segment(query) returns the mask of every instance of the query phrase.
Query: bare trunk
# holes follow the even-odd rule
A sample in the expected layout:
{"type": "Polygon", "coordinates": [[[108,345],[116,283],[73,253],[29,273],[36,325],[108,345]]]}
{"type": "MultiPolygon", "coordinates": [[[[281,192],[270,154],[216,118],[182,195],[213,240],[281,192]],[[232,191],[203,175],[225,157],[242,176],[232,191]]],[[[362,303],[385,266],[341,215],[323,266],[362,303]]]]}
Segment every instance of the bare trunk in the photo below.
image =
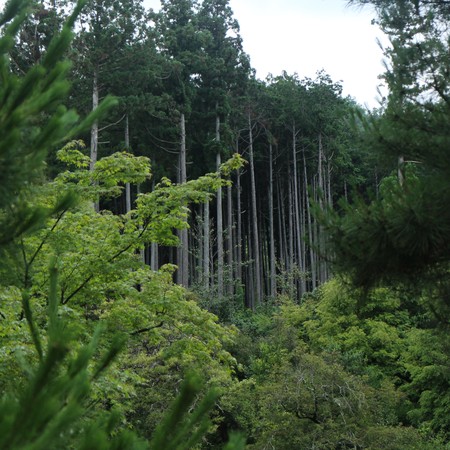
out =
{"type": "MultiPolygon", "coordinates": [[[[307,214],[308,234],[309,246],[310,260],[311,282],[311,286],[313,290],[317,287],[316,282],[316,263],[315,252],[313,247],[314,243],[313,238],[313,228],[311,212],[310,200],[308,195],[306,199],[307,214]]],[[[308,183],[305,153],[303,151],[304,176],[305,192],[308,192],[308,183]]]]}
{"type": "Polygon", "coordinates": [[[204,240],[203,245],[203,275],[204,289],[208,292],[210,288],[210,206],[209,201],[206,201],[204,205],[203,235],[204,240]]]}
{"type": "Polygon", "coordinates": [[[285,269],[287,268],[288,262],[287,247],[288,249],[287,239],[286,222],[286,218],[284,194],[284,190],[278,178],[278,202],[279,212],[278,216],[279,220],[278,222],[279,227],[280,245],[280,258],[283,263],[285,269]]]}
{"type": "Polygon", "coordinates": [[[294,291],[293,286],[292,276],[294,269],[294,246],[293,223],[294,209],[293,205],[292,194],[292,187],[291,178],[289,175],[288,180],[288,225],[289,223],[288,240],[289,244],[288,255],[287,279],[289,287],[289,297],[293,300],[294,291]]]}
{"type": "MultiPolygon", "coordinates": [[[[297,145],[296,140],[296,132],[295,123],[293,124],[292,139],[293,165],[293,170],[294,176],[293,178],[294,184],[293,188],[294,192],[294,203],[295,221],[296,243],[296,248],[298,267],[301,272],[304,272],[304,266],[302,256],[302,235],[301,230],[300,209],[299,190],[298,181],[297,162],[296,149],[297,145]]],[[[300,297],[305,291],[304,278],[302,276],[300,286],[300,297]]]]}
{"type": "MultiPolygon", "coordinates": [[[[130,183],[126,183],[125,187],[126,197],[126,213],[130,212],[132,208],[131,201],[131,188],[130,183]]],[[[127,152],[130,150],[129,127],[129,121],[128,112],[125,117],[125,148],[127,152]]]]}
{"type": "Polygon", "coordinates": [[[251,118],[249,113],[248,117],[249,133],[249,157],[251,181],[251,201],[252,217],[253,239],[254,267],[255,301],[256,305],[260,305],[262,300],[261,283],[260,260],[259,245],[258,222],[257,210],[256,187],[253,148],[253,138],[251,118]]]}
{"type": "MultiPolygon", "coordinates": [[[[319,204],[322,211],[324,208],[324,200],[326,200],[326,191],[323,174],[323,168],[322,163],[324,159],[322,139],[322,135],[323,134],[319,133],[319,152],[318,175],[318,186],[319,204]]],[[[323,228],[318,224],[317,236],[318,240],[319,256],[319,279],[320,283],[324,283],[326,280],[326,269],[325,248],[324,241],[323,228]]]]}
{"type": "MultiPolygon", "coordinates": [[[[146,248],[145,247],[140,249],[140,258],[143,263],[146,264],[145,252],[146,248]]],[[[140,186],[138,183],[137,188],[137,195],[141,194],[140,193],[140,186]]],[[[158,266],[158,261],[156,256],[155,268],[156,266],[157,268],[155,269],[152,270],[157,270],[158,266]]],[[[154,244],[156,247],[156,255],[158,250],[158,245],[156,243],[154,244]]],[[[140,224],[139,229],[142,230],[143,228],[142,224],[141,226],[140,224]]],[[[154,182],[153,184],[153,189],[154,187],[154,182]]],[[[152,254],[153,256],[153,252],[152,250],[152,254]]]]}
{"type": "MultiPolygon", "coordinates": [[[[188,229],[182,229],[179,233],[181,244],[178,250],[178,263],[177,282],[183,286],[188,287],[189,252],[188,235],[188,229]]],[[[181,113],[180,118],[180,163],[179,174],[180,172],[179,180],[181,184],[186,183],[187,179],[186,168],[186,142],[185,121],[185,117],[184,113],[181,113]]]]}
{"type": "MultiPolygon", "coordinates": [[[[224,256],[223,231],[223,222],[222,199],[222,189],[220,186],[217,191],[217,256],[218,260],[217,267],[217,289],[218,297],[220,300],[223,296],[223,278],[224,256]]],[[[216,133],[215,138],[217,143],[221,142],[220,141],[220,118],[217,114],[216,119],[216,133]]],[[[216,165],[218,171],[221,164],[221,155],[219,150],[216,156],[216,165]]]]}
{"type": "Polygon", "coordinates": [[[233,260],[233,222],[232,199],[232,187],[228,185],[227,190],[227,218],[228,216],[227,225],[227,256],[228,276],[227,285],[228,287],[227,292],[230,296],[234,294],[233,260]]]}
{"type": "MultiPolygon", "coordinates": [[[[97,161],[98,151],[98,122],[99,121],[95,120],[91,127],[90,155],[90,171],[92,172],[97,161]]],[[[94,70],[93,77],[92,103],[92,109],[93,111],[97,109],[99,104],[99,98],[98,75],[98,69],[97,66],[94,70]]],[[[99,212],[99,200],[97,199],[94,203],[94,207],[95,211],[99,212]]]]}
{"type": "Polygon", "coordinates": [[[276,287],[276,256],[275,251],[274,228],[274,204],[273,197],[274,193],[273,184],[273,152],[272,143],[269,143],[269,228],[270,226],[269,232],[270,254],[269,258],[270,274],[270,295],[273,300],[276,296],[277,285],[276,287]]]}
{"type": "Polygon", "coordinates": [[[242,217],[241,194],[241,173],[239,169],[237,169],[237,179],[236,184],[237,196],[236,200],[237,216],[237,222],[236,226],[237,228],[236,247],[237,251],[236,260],[236,277],[241,283],[242,279],[242,217]]]}
{"type": "Polygon", "coordinates": [[[404,180],[404,164],[405,166],[404,156],[402,155],[401,154],[398,158],[398,178],[400,186],[403,186],[404,180]]]}

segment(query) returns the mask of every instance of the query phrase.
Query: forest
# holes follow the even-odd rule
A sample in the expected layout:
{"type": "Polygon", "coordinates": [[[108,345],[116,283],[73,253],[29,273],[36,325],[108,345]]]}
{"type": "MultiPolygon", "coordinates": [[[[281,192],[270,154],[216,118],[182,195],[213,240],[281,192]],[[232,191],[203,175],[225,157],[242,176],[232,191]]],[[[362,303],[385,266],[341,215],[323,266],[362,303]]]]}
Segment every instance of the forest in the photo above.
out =
{"type": "Polygon", "coordinates": [[[4,450],[50,450],[331,449],[450,450],[450,87],[450,2],[445,0],[349,0],[351,6],[373,8],[374,21],[389,38],[382,77],[389,91],[372,112],[342,94],[342,85],[320,70],[313,79],[285,73],[257,79],[228,0],[162,0],[159,12],[149,9],[139,0],[7,0],[0,17],[0,448],[4,450]]]}

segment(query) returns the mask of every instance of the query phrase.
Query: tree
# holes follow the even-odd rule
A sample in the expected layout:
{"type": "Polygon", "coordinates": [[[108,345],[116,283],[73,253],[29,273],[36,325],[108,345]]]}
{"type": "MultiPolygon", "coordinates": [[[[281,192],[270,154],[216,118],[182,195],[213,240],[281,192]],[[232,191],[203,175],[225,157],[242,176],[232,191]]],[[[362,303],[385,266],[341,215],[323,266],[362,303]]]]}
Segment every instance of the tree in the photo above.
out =
{"type": "MultiPolygon", "coordinates": [[[[134,168],[148,169],[145,159],[138,159],[135,166],[129,155],[117,155],[97,161],[93,171],[88,172],[89,158],[73,146],[66,146],[60,156],[83,170],[76,174],[63,174],[53,183],[47,183],[42,176],[47,149],[87,129],[114,101],[106,100],[85,121],[79,122],[77,114],[61,105],[69,91],[67,80],[69,64],[61,59],[71,41],[71,29],[82,5],[77,7],[60,34],[55,36],[40,64],[36,64],[21,78],[10,72],[8,53],[14,44],[14,37],[26,16],[24,3],[12,0],[0,17],[3,34],[1,39],[0,128],[5,139],[0,145],[2,175],[0,179],[2,232],[0,246],[2,256],[0,271],[11,275],[3,278],[0,287],[2,299],[0,334],[2,341],[2,358],[0,383],[3,387],[0,408],[2,418],[0,442],[4,449],[96,448],[100,449],[159,448],[191,448],[199,442],[208,426],[206,415],[213,405],[216,394],[210,393],[198,407],[193,406],[200,388],[194,380],[187,382],[171,411],[147,444],[132,432],[122,429],[123,416],[98,400],[106,401],[104,386],[100,378],[123,346],[124,340],[113,330],[101,343],[97,312],[89,300],[102,298],[101,293],[122,274],[130,283],[125,291],[136,290],[137,277],[133,281],[128,275],[138,275],[134,248],[140,245],[139,239],[171,239],[173,225],[183,226],[185,215],[184,199],[202,200],[214,192],[225,174],[236,169],[237,158],[221,167],[222,174],[214,174],[174,190],[166,182],[157,193],[141,199],[141,209],[126,227],[118,216],[96,214],[84,204],[75,202],[74,189],[92,196],[98,194],[99,187],[109,194],[117,194],[117,184],[127,180],[134,168]],[[103,260],[103,267],[93,264],[107,247],[90,249],[89,243],[96,245],[107,239],[111,245],[103,260]],[[40,127],[35,124],[44,114],[48,118],[40,127]],[[90,177],[97,177],[98,187],[89,182],[90,177]],[[164,214],[164,209],[175,213],[170,218],[164,214]],[[84,246],[92,251],[76,254],[84,246]],[[92,236],[101,236],[101,241],[92,241],[92,236]],[[160,219],[149,223],[149,216],[160,219]]],[[[191,303],[188,308],[192,316],[198,316],[199,307],[191,303]]],[[[209,322],[208,331],[221,329],[218,325],[209,322]]],[[[204,319],[214,322],[213,316],[205,312],[204,319]]],[[[216,341],[210,346],[216,351],[220,342],[216,341]]],[[[213,331],[204,340],[219,336],[213,331]]],[[[235,439],[236,447],[241,448],[243,443],[235,439]]],[[[171,277],[166,277],[166,284],[171,284],[171,277]]],[[[140,329],[135,335],[146,332],[140,329]]]]}
{"type": "Polygon", "coordinates": [[[394,170],[400,160],[400,179],[396,180],[397,175],[384,180],[380,193],[381,198],[368,204],[358,200],[356,207],[344,207],[345,215],[330,214],[327,226],[331,233],[331,240],[338,265],[353,274],[356,284],[368,286],[382,280],[406,280],[431,285],[441,294],[441,306],[448,307],[446,272],[450,257],[450,244],[449,240],[450,218],[447,207],[449,163],[446,150],[450,139],[448,132],[449,103],[446,99],[450,77],[445,75],[447,64],[446,35],[441,26],[449,13],[447,2],[421,2],[397,1],[393,2],[373,2],[379,11],[379,23],[390,37],[393,47],[385,52],[391,63],[385,76],[390,92],[385,110],[381,117],[372,117],[367,123],[366,144],[374,150],[381,152],[388,158],[394,170]]]}
{"type": "Polygon", "coordinates": [[[390,165],[392,173],[382,181],[378,197],[368,202],[361,197],[349,202],[341,202],[341,211],[329,211],[321,217],[330,239],[336,270],[350,276],[354,285],[363,288],[366,300],[368,290],[380,284],[391,285],[410,293],[419,305],[424,301],[433,319],[423,325],[427,331],[417,333],[413,347],[419,355],[421,369],[412,369],[416,394],[423,406],[412,415],[428,422],[432,432],[447,434],[439,398],[446,398],[449,390],[448,383],[441,384],[439,373],[448,373],[448,364],[442,364],[443,359],[448,359],[448,332],[450,305],[448,272],[450,263],[450,214],[446,206],[450,200],[449,178],[450,168],[448,155],[450,104],[449,99],[450,77],[448,71],[448,30],[442,25],[449,20],[449,2],[400,0],[391,2],[373,0],[352,3],[373,4],[378,12],[378,23],[391,39],[391,45],[385,52],[388,62],[384,78],[389,89],[387,101],[380,115],[372,115],[365,123],[364,137],[366,148],[380,153],[390,165]],[[442,353],[436,351],[425,364],[427,350],[431,354],[436,347],[435,338],[443,343],[442,353]],[[429,348],[418,351],[419,343],[428,342],[429,348]],[[430,367],[428,379],[422,371],[427,363],[430,367]]]}
{"type": "MultiPolygon", "coordinates": [[[[204,51],[205,55],[200,72],[201,78],[199,94],[206,105],[208,115],[214,116],[215,124],[214,148],[216,155],[216,167],[220,166],[222,157],[226,151],[226,147],[231,147],[230,137],[227,131],[227,123],[230,110],[230,98],[238,83],[245,84],[249,69],[248,59],[243,51],[238,22],[233,16],[228,0],[207,0],[202,2],[198,15],[199,28],[208,33],[204,51]]],[[[218,190],[217,197],[217,292],[220,300],[224,293],[224,235],[222,197],[222,192],[218,190]]],[[[206,229],[204,238],[209,240],[209,234],[206,229]]],[[[228,248],[228,253],[232,254],[232,248],[228,248]]],[[[232,280],[228,280],[228,284],[232,285],[232,280]]],[[[231,229],[227,234],[231,237],[231,229]]],[[[230,223],[230,216],[227,221],[230,223]]]]}
{"type": "MultiPolygon", "coordinates": [[[[198,27],[196,12],[198,7],[196,0],[178,0],[174,2],[163,0],[161,11],[155,17],[156,29],[160,34],[161,39],[159,43],[162,53],[170,62],[171,71],[169,80],[170,86],[169,91],[174,101],[179,125],[179,155],[178,174],[177,178],[180,183],[185,183],[187,179],[187,163],[186,118],[190,114],[198,76],[205,36],[198,27]]],[[[187,288],[189,281],[189,246],[187,229],[180,231],[180,239],[181,243],[178,253],[177,261],[179,269],[177,273],[178,282],[187,288]]]]}
{"type": "MultiPolygon", "coordinates": [[[[92,0],[86,5],[78,20],[79,29],[74,44],[74,57],[76,61],[76,67],[75,84],[83,83],[81,91],[75,90],[75,94],[85,93],[89,85],[92,100],[91,109],[95,111],[99,103],[99,99],[107,93],[111,94],[114,79],[119,67],[123,67],[130,54],[130,48],[132,44],[142,39],[144,11],[140,3],[133,0],[92,0]]],[[[94,122],[91,127],[90,145],[91,169],[92,170],[98,158],[99,132],[99,122],[94,122]]],[[[100,209],[97,201],[95,202],[96,210],[100,209]]]]}

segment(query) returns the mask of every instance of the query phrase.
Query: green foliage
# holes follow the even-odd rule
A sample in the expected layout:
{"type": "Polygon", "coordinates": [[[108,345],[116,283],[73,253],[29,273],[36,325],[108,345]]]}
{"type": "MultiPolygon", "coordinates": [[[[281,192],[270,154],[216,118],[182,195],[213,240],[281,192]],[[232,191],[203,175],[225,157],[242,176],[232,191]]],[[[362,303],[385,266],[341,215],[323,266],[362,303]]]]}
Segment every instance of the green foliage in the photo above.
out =
{"type": "Polygon", "coordinates": [[[57,277],[56,267],[50,271],[50,288],[48,300],[48,325],[45,337],[47,342],[44,354],[36,322],[33,318],[26,293],[24,293],[24,309],[28,310],[25,315],[33,336],[34,344],[39,356],[39,364],[31,364],[23,360],[21,369],[27,374],[27,380],[19,395],[6,395],[1,399],[0,408],[2,418],[0,444],[3,449],[48,449],[75,446],[80,449],[96,448],[134,449],[147,448],[144,444],[139,442],[132,434],[125,432],[110,434],[116,429],[118,416],[99,416],[93,420],[86,422],[86,402],[89,397],[90,383],[97,378],[116,356],[122,345],[120,341],[116,339],[95,367],[90,367],[92,359],[98,345],[99,331],[95,332],[90,343],[80,347],[75,351],[72,350],[73,342],[67,333],[65,320],[58,316],[57,277]]]}
{"type": "Polygon", "coordinates": [[[374,289],[364,303],[360,301],[361,293],[335,279],[304,298],[300,305],[282,298],[277,305],[236,320],[241,330],[236,346],[232,351],[240,364],[238,374],[242,380],[231,387],[220,400],[229,428],[243,430],[248,438],[248,448],[337,448],[341,447],[406,449],[445,448],[447,423],[444,412],[448,394],[447,339],[433,330],[418,327],[428,324],[430,315],[426,313],[426,300],[419,309],[405,292],[384,288],[374,289]]]}
{"type": "Polygon", "coordinates": [[[117,152],[111,155],[96,161],[91,171],[90,168],[90,158],[81,151],[85,149],[85,145],[83,141],[71,141],[57,152],[57,158],[62,162],[76,169],[73,171],[67,171],[59,173],[55,180],[61,189],[71,188],[85,198],[90,198],[94,201],[99,195],[103,198],[116,197],[122,193],[124,183],[130,183],[136,184],[145,182],[151,175],[149,158],[141,156],[139,157],[126,152],[117,152]]]}
{"type": "Polygon", "coordinates": [[[0,446],[6,449],[50,449],[55,448],[110,449],[172,448],[194,448],[210,426],[207,417],[217,394],[201,392],[204,399],[197,404],[201,383],[189,381],[160,427],[150,443],[137,438],[127,419],[138,384],[166,375],[167,396],[160,405],[160,413],[150,427],[153,431],[176,394],[176,387],[192,368],[202,372],[208,367],[210,383],[228,383],[235,360],[222,348],[225,342],[232,339],[234,333],[217,324],[216,318],[185,298],[185,291],[172,283],[172,269],[165,268],[154,274],[137,259],[135,251],[148,241],[151,220],[157,216],[165,225],[155,225],[163,235],[171,235],[175,226],[186,226],[186,206],[189,201],[202,201],[227,180],[221,178],[242,164],[237,156],[224,165],[219,173],[206,176],[182,188],[166,182],[153,196],[156,210],[151,210],[151,201],[143,197],[141,209],[124,217],[94,213],[88,202],[95,191],[94,181],[109,194],[121,183],[142,181],[149,176],[149,159],[120,153],[98,161],[92,175],[86,169],[89,161],[82,152],[84,145],[80,140],[69,143],[58,153],[62,160],[75,166],[76,172],[63,174],[53,183],[43,183],[42,173],[46,151],[60,141],[75,135],[99,117],[108,102],[78,126],[76,113],[58,106],[67,92],[67,64],[57,62],[71,41],[70,27],[79,11],[78,7],[61,34],[55,37],[41,63],[34,66],[22,80],[9,72],[7,53],[11,48],[14,35],[26,15],[16,15],[23,5],[12,1],[2,17],[3,23],[17,16],[0,41],[3,83],[1,89],[0,127],[5,135],[1,150],[3,172],[1,182],[2,255],[0,297],[2,301],[0,335],[2,344],[0,382],[4,394],[0,402],[1,427],[0,446]],[[86,201],[76,204],[72,190],[81,193],[86,201]],[[141,366],[143,361],[160,366],[153,372],[141,366]],[[149,355],[146,351],[149,336],[156,352],[149,355]],[[179,362],[184,369],[178,373],[171,372],[179,362]],[[170,436],[166,430],[175,426],[178,432],[170,436]],[[48,117],[40,125],[36,118],[48,117]],[[171,205],[163,205],[167,196],[171,205]],[[118,365],[110,367],[115,358],[118,365]]]}
{"type": "MultiPolygon", "coordinates": [[[[102,115],[114,101],[107,98],[98,110],[78,125],[78,115],[72,110],[68,110],[61,105],[69,90],[69,85],[66,78],[70,65],[61,59],[69,44],[72,36],[71,27],[80,7],[79,5],[58,36],[54,37],[42,62],[34,66],[22,78],[10,72],[8,53],[12,50],[17,32],[25,19],[25,2],[11,1],[2,17],[3,31],[0,48],[0,126],[4,133],[0,145],[0,161],[2,169],[2,182],[0,188],[0,209],[10,208],[10,213],[0,218],[2,231],[0,241],[5,243],[43,222],[54,209],[47,210],[37,207],[28,207],[27,199],[32,184],[41,176],[47,151],[54,145],[76,134],[102,115]],[[41,126],[36,126],[36,119],[44,116],[48,118],[41,126]]],[[[67,197],[65,205],[71,200],[67,197]]],[[[58,206],[63,209],[64,202],[58,206]]]]}
{"type": "Polygon", "coordinates": [[[449,201],[448,176],[450,169],[447,149],[449,141],[448,87],[450,82],[448,74],[448,35],[442,24],[448,20],[449,9],[440,2],[413,1],[401,0],[389,2],[382,0],[368,1],[364,0],[351,3],[372,3],[377,7],[379,25],[388,35],[392,44],[385,52],[389,62],[384,76],[390,91],[385,107],[380,115],[368,117],[362,134],[367,149],[383,155],[392,170],[396,170],[399,178],[389,177],[383,181],[379,198],[367,204],[359,199],[350,205],[342,204],[342,214],[329,212],[323,220],[336,256],[336,268],[351,275],[357,285],[369,287],[379,282],[406,282],[425,292],[441,321],[445,322],[449,307],[447,278],[450,255],[449,235],[450,218],[447,206],[449,201]]]}

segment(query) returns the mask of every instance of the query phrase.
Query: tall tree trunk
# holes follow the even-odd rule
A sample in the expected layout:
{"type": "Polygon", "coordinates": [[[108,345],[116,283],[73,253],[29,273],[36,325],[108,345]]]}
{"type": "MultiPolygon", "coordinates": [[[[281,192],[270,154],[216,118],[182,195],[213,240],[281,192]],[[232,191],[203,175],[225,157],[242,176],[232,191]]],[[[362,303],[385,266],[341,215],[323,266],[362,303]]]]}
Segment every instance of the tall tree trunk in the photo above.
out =
{"type": "MultiPolygon", "coordinates": [[[[323,171],[323,167],[322,163],[324,159],[323,147],[322,138],[322,133],[319,133],[319,147],[318,180],[318,186],[319,204],[322,211],[324,208],[324,200],[326,200],[326,195],[327,193],[324,180],[323,171]]],[[[326,267],[325,250],[324,233],[322,225],[318,225],[318,237],[319,259],[319,280],[322,285],[326,280],[326,267]]]]}
{"type": "Polygon", "coordinates": [[[253,142],[253,132],[250,113],[248,115],[249,137],[249,157],[251,181],[251,203],[252,217],[253,239],[254,276],[255,294],[255,303],[253,306],[261,304],[262,298],[260,262],[259,244],[258,223],[257,208],[256,191],[255,170],[254,165],[253,142]]]}
{"type": "Polygon", "coordinates": [[[398,179],[400,186],[403,186],[404,180],[404,170],[405,162],[403,154],[398,157],[398,179]]]}
{"type": "MultiPolygon", "coordinates": [[[[254,310],[256,306],[255,295],[255,285],[254,264],[249,263],[246,267],[246,287],[247,307],[254,310]]],[[[253,234],[251,220],[253,220],[248,215],[247,226],[248,228],[246,244],[245,246],[246,252],[246,261],[251,261],[254,257],[253,253],[254,249],[252,242],[253,242],[252,235],[253,234]]]]}
{"type": "MultiPolygon", "coordinates": [[[[218,261],[217,266],[217,292],[219,300],[223,297],[223,279],[224,257],[223,228],[223,221],[222,198],[222,189],[220,186],[217,191],[217,257],[218,261]]],[[[215,138],[217,143],[220,144],[220,119],[219,115],[216,115],[216,129],[215,138]]],[[[218,171],[221,164],[221,155],[219,149],[216,155],[216,165],[218,171]]]]}
{"type": "MultiPolygon", "coordinates": [[[[98,153],[98,122],[99,121],[95,120],[91,127],[90,153],[90,171],[92,172],[97,161],[98,153]]],[[[97,109],[99,104],[99,97],[98,74],[98,67],[94,67],[93,79],[92,102],[92,109],[93,111],[97,109]]],[[[94,203],[94,207],[95,211],[99,212],[99,200],[97,199],[94,203]]]]}
{"type": "Polygon", "coordinates": [[[289,257],[288,255],[287,279],[289,287],[288,291],[291,299],[293,300],[294,290],[292,273],[294,272],[294,234],[293,225],[294,221],[293,219],[294,215],[294,211],[292,191],[292,187],[291,176],[288,176],[288,233],[288,237],[289,247],[288,251],[289,257]]]}
{"type": "Polygon", "coordinates": [[[233,253],[233,225],[232,192],[232,187],[230,184],[227,188],[227,253],[228,278],[227,283],[228,288],[227,291],[228,295],[232,296],[234,292],[234,288],[233,253]]]}
{"type": "MultiPolygon", "coordinates": [[[[313,233],[312,215],[311,214],[310,199],[308,195],[306,199],[307,212],[308,234],[309,246],[310,260],[311,282],[311,286],[313,290],[317,287],[316,282],[316,261],[314,248],[313,233]]],[[[305,194],[308,192],[308,183],[306,161],[305,152],[303,151],[304,177],[305,194]]]]}
{"type": "MultiPolygon", "coordinates": [[[[158,243],[154,242],[152,242],[150,248],[150,264],[151,270],[156,271],[159,269],[159,247],[158,243]]],[[[152,184],[152,192],[155,188],[155,182],[153,179],[152,184]]],[[[138,195],[139,193],[139,183],[138,185],[138,195]]],[[[144,260],[145,262],[145,257],[144,260]]]]}
{"type": "Polygon", "coordinates": [[[241,172],[238,168],[236,172],[237,177],[236,184],[236,206],[237,210],[236,214],[237,218],[237,222],[236,227],[237,227],[236,246],[237,251],[236,260],[236,277],[241,283],[243,278],[242,267],[242,216],[241,193],[241,172]]]}
{"type": "Polygon", "coordinates": [[[286,223],[285,201],[284,190],[278,175],[277,179],[278,187],[278,207],[279,209],[278,218],[280,246],[280,258],[283,263],[284,270],[286,270],[288,265],[288,247],[287,232],[285,224],[286,223]]]}
{"type": "MultiPolygon", "coordinates": [[[[177,282],[183,286],[188,288],[189,261],[188,229],[181,229],[179,233],[181,244],[178,250],[178,263],[177,282]]],[[[179,180],[181,184],[186,183],[187,179],[186,166],[186,142],[185,119],[184,113],[181,113],[180,118],[180,159],[179,157],[180,165],[180,178],[179,180]]]]}
{"type": "MultiPolygon", "coordinates": [[[[130,150],[129,126],[129,119],[128,112],[125,117],[125,148],[127,152],[130,150]]],[[[126,183],[125,187],[126,199],[126,213],[130,212],[132,208],[131,201],[131,188],[130,183],[126,183]]]]}
{"type": "Polygon", "coordinates": [[[204,240],[203,245],[203,276],[204,288],[207,293],[210,288],[210,204],[208,200],[207,200],[204,205],[203,235],[204,240]]]}
{"type": "Polygon", "coordinates": [[[270,279],[270,297],[275,300],[276,294],[276,257],[275,250],[274,227],[274,203],[273,199],[274,193],[273,170],[273,152],[272,142],[269,143],[269,241],[270,249],[269,253],[270,279]]]}
{"type": "MultiPolygon", "coordinates": [[[[296,244],[298,268],[299,268],[300,272],[304,272],[304,266],[302,258],[302,234],[301,230],[300,209],[299,190],[298,181],[297,156],[296,154],[297,150],[297,134],[295,124],[293,122],[292,135],[293,168],[294,173],[293,180],[294,184],[293,188],[294,192],[294,202],[295,222],[296,244]]],[[[299,295],[301,296],[305,290],[304,279],[302,276],[300,284],[300,290],[299,295]]]]}

